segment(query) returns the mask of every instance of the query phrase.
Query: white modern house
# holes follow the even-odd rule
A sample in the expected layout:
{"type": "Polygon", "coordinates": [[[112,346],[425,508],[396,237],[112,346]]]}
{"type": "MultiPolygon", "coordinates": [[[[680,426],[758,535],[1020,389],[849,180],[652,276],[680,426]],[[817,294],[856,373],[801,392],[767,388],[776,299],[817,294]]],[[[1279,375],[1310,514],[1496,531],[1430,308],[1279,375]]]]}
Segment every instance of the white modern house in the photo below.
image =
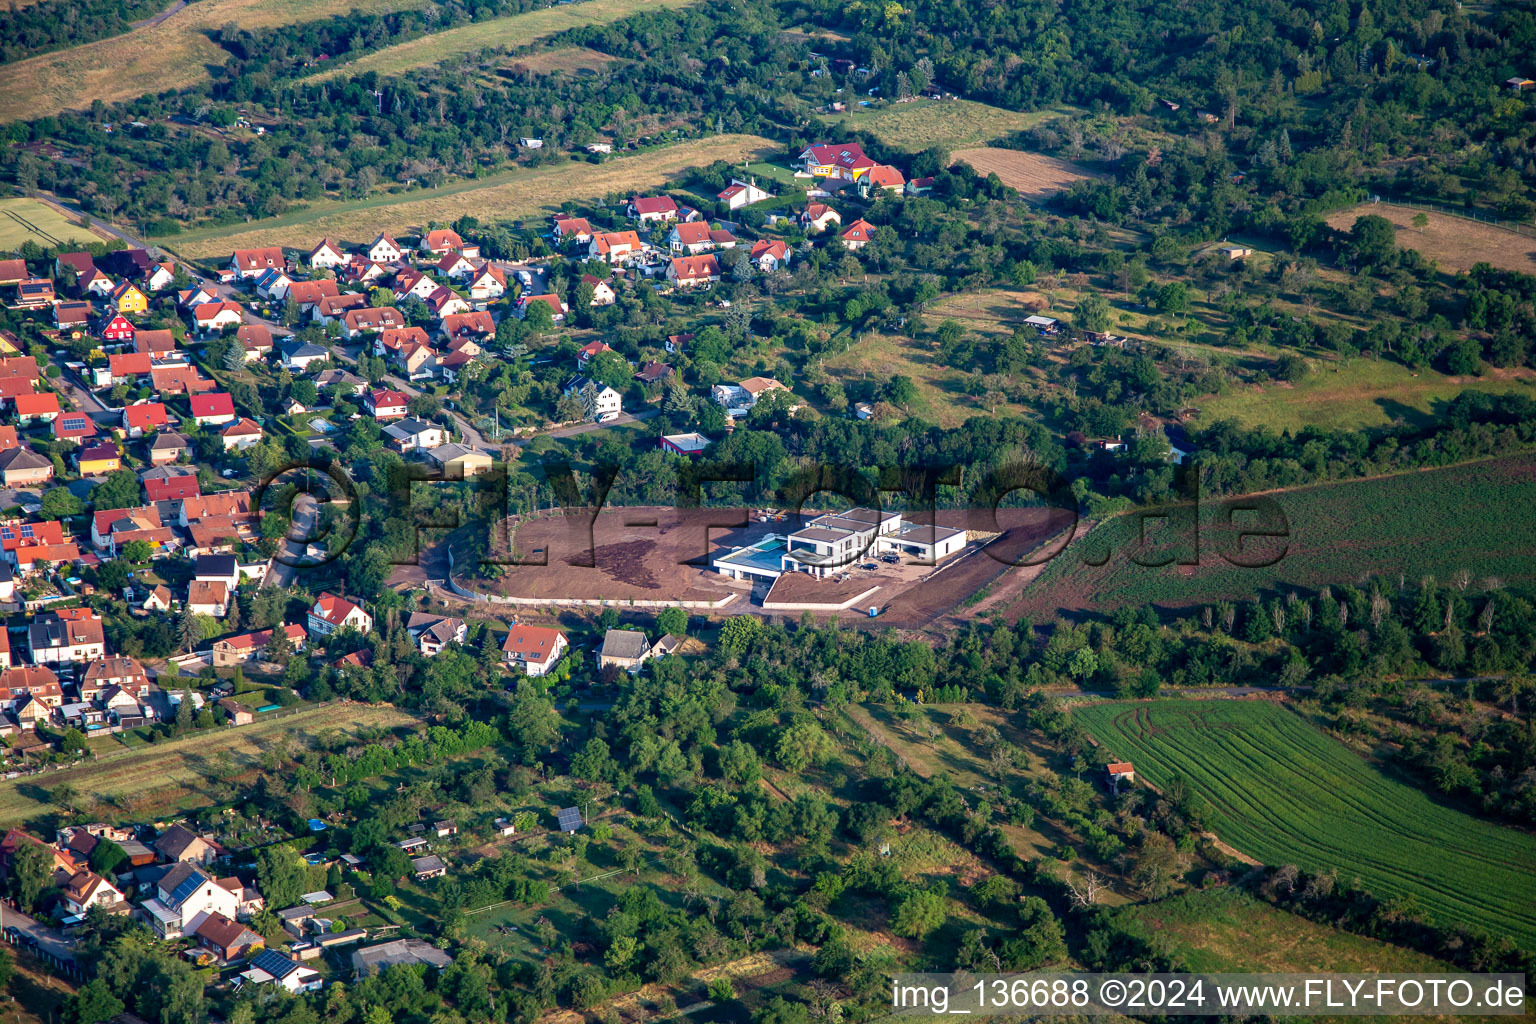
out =
{"type": "Polygon", "coordinates": [[[862,560],[877,557],[893,560],[907,555],[919,563],[936,564],[962,551],[968,537],[963,530],[907,522],[900,513],[856,508],[844,512],[830,513],[812,518],[800,529],[788,534],[773,534],[756,543],[711,560],[712,568],[730,578],[755,581],[771,581],[788,572],[803,571],[818,579],[834,575],[862,560]]]}

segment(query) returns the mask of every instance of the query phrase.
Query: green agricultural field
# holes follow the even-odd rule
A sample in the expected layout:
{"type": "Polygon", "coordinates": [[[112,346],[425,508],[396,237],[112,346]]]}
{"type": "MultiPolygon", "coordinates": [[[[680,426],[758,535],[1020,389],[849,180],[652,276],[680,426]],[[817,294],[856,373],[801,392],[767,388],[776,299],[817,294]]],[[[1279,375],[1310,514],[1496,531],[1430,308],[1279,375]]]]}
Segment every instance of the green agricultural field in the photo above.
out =
{"type": "Polygon", "coordinates": [[[1415,372],[1396,362],[1361,358],[1344,365],[1322,363],[1298,383],[1236,388],[1199,403],[1201,425],[1232,418],[1246,426],[1296,431],[1308,426],[1336,429],[1364,429],[1385,426],[1400,420],[1419,427],[1432,419],[1462,391],[1473,389],[1495,393],[1516,392],[1536,397],[1536,374],[1528,370],[1490,370],[1486,377],[1448,377],[1429,370],[1415,372]]]}
{"type": "MultiPolygon", "coordinates": [[[[1107,521],[1076,541],[1050,565],[1024,597],[1024,609],[1036,613],[1142,604],[1179,608],[1220,600],[1279,594],[1293,588],[1357,582],[1374,577],[1418,579],[1426,573],[1443,580],[1462,567],[1479,576],[1514,582],[1536,579],[1536,556],[1528,541],[1536,531],[1536,457],[1525,455],[1367,480],[1313,486],[1270,493],[1289,525],[1283,554],[1274,565],[1257,569],[1234,566],[1221,556],[1223,501],[1207,499],[1201,510],[1202,533],[1198,565],[1143,566],[1130,561],[1139,544],[1140,517],[1131,514],[1107,521]],[[1100,567],[1084,563],[1106,556],[1110,559],[1100,567]]],[[[1191,557],[1187,528],[1179,534],[1180,544],[1158,549],[1169,523],[1154,521],[1147,524],[1147,562],[1164,553],[1191,557]]],[[[1249,540],[1245,551],[1265,550],[1251,545],[1271,543],[1249,540]]]]}
{"type": "Polygon", "coordinates": [[[969,100],[936,100],[918,99],[909,103],[885,105],[869,109],[857,108],[848,112],[821,115],[821,121],[844,132],[863,131],[872,134],[886,144],[915,152],[934,146],[950,149],[977,145],[1003,137],[1072,111],[1066,107],[1034,112],[1017,112],[969,100]]]}
{"type": "Polygon", "coordinates": [[[1159,787],[1180,775],[1210,804],[1206,823],[1229,845],[1270,865],[1294,864],[1310,872],[1335,869],[1341,881],[1357,879],[1380,897],[1408,897],[1438,922],[1471,926],[1536,947],[1536,835],[1482,820],[1431,800],[1424,792],[1386,775],[1286,707],[1267,701],[1167,701],[1131,704],[1110,702],[1071,711],[1114,757],[1133,760],[1140,780],[1159,787]]]}

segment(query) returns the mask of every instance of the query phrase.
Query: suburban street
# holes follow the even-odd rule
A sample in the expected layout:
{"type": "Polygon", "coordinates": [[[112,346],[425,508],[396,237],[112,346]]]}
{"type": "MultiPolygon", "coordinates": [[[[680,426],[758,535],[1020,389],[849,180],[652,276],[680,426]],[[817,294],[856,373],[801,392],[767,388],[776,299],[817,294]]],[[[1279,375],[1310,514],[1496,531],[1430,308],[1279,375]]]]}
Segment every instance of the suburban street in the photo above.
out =
{"type": "Polygon", "coordinates": [[[292,525],[281,545],[282,557],[273,561],[271,570],[263,580],[263,586],[289,586],[304,563],[306,549],[318,520],[319,508],[316,498],[309,494],[300,494],[295,498],[292,514],[292,525]]]}

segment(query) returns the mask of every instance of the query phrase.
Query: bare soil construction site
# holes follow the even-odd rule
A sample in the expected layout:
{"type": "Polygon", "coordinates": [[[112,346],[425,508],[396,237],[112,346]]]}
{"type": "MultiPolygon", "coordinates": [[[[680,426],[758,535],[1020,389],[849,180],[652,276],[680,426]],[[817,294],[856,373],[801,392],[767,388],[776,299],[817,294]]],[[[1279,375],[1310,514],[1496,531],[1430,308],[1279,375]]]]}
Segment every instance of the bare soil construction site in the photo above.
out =
{"type": "MultiPolygon", "coordinates": [[[[772,518],[746,509],[712,508],[685,510],[663,507],[605,508],[595,517],[579,509],[513,523],[512,563],[496,580],[458,574],[457,584],[484,594],[555,606],[601,602],[644,607],[676,603],[724,615],[783,611],[783,607],[762,607],[769,588],[728,579],[710,568],[710,560],[773,535],[791,533],[816,512],[772,518]]],[[[792,602],[814,612],[833,611],[862,594],[856,613],[871,605],[879,607],[878,625],[920,629],[989,586],[1021,560],[1037,561],[1066,542],[1061,532],[1073,524],[1069,514],[1046,508],[939,512],[937,525],[966,529],[973,538],[960,553],[935,566],[907,562],[868,569],[862,559],[835,578],[819,580],[800,572],[783,576],[772,588],[774,606],[792,602]]]]}

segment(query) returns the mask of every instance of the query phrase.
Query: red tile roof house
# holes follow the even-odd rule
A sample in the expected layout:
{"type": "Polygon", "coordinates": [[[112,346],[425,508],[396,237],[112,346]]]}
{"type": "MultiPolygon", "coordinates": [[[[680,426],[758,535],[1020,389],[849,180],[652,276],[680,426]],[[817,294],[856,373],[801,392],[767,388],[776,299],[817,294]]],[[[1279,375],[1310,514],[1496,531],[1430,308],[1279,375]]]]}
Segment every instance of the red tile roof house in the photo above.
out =
{"type": "Polygon", "coordinates": [[[14,397],[15,410],[20,424],[24,426],[37,422],[50,422],[59,416],[61,412],[58,395],[52,392],[20,394],[14,397]]]}
{"type": "Polygon", "coordinates": [[[578,370],[585,369],[588,363],[602,353],[614,351],[608,343],[600,340],[595,340],[581,347],[577,352],[575,358],[575,363],[578,370]]]}
{"type": "Polygon", "coordinates": [[[790,249],[784,241],[775,239],[771,240],[764,239],[755,243],[750,250],[749,258],[761,271],[766,273],[788,265],[790,257],[790,249]]]}
{"type": "Polygon", "coordinates": [[[262,359],[273,350],[274,344],[270,328],[263,324],[247,324],[240,327],[236,333],[236,340],[243,346],[246,362],[262,359]]]}
{"type": "Polygon", "coordinates": [[[443,275],[451,279],[456,279],[474,275],[478,269],[475,263],[467,258],[461,252],[453,251],[442,256],[434,266],[443,275]]]}
{"type": "Polygon", "coordinates": [[[717,200],[726,204],[729,209],[734,210],[773,198],[771,194],[756,185],[754,180],[747,182],[733,179],[729,186],[717,195],[717,200]]]}
{"type": "Polygon", "coordinates": [[[396,356],[414,343],[430,347],[430,337],[423,328],[416,326],[389,328],[384,330],[375,337],[372,349],[374,355],[383,357],[396,356]]]}
{"type": "Polygon", "coordinates": [[[260,443],[263,437],[262,428],[254,421],[248,418],[241,418],[223,429],[220,434],[221,439],[226,452],[244,451],[260,443]]]}
{"type": "Polygon", "coordinates": [[[292,301],[297,304],[301,313],[307,313],[324,298],[340,295],[339,288],[335,281],[326,279],[309,281],[292,282],[283,301],[292,301]]]}
{"type": "Polygon", "coordinates": [[[126,406],[123,410],[123,426],[129,438],[140,438],[146,434],[155,432],[169,423],[166,407],[163,403],[143,403],[126,406]]]}
{"type": "Polygon", "coordinates": [[[200,425],[221,425],[233,422],[236,418],[236,412],[232,398],[228,393],[216,392],[205,394],[193,395],[190,399],[191,414],[194,422],[200,425]]]}
{"type": "Polygon", "coordinates": [[[373,618],[357,603],[328,592],[323,592],[308,612],[308,633],[313,638],[322,638],[348,626],[355,628],[361,633],[368,633],[373,628],[373,618]]]}
{"type": "Polygon", "coordinates": [[[395,307],[364,307],[347,311],[342,318],[342,334],[349,342],[363,335],[380,332],[386,329],[406,326],[406,319],[395,307]]]}
{"type": "Polygon", "coordinates": [[[503,644],[504,659],[507,664],[523,667],[527,675],[535,677],[544,675],[556,665],[568,646],[568,641],[562,632],[554,628],[513,624],[503,644]]]}
{"type": "Polygon", "coordinates": [[[496,329],[494,320],[489,312],[481,311],[472,311],[464,313],[453,314],[443,317],[440,326],[441,333],[447,338],[465,337],[483,340],[494,336],[496,329]]]}
{"type": "Polygon", "coordinates": [[[723,229],[712,229],[705,221],[678,223],[672,229],[668,236],[669,247],[675,252],[691,254],[698,254],[717,248],[733,248],[738,241],[730,232],[723,229]]]}
{"type": "Polygon", "coordinates": [[[195,326],[205,333],[220,332],[229,327],[237,327],[242,323],[243,314],[239,304],[232,302],[215,302],[198,305],[193,310],[193,318],[195,326]]]}
{"type": "Polygon", "coordinates": [[[148,502],[157,502],[171,500],[183,501],[188,498],[201,496],[200,482],[197,473],[189,468],[182,470],[167,468],[147,470],[140,478],[148,502]]]}
{"type": "Polygon", "coordinates": [[[598,233],[593,236],[588,247],[588,257],[599,259],[611,264],[627,261],[640,255],[643,251],[643,245],[636,232],[632,231],[598,233]]]}
{"type": "Polygon", "coordinates": [[[262,936],[219,912],[212,912],[200,923],[193,933],[199,946],[210,951],[223,963],[244,959],[265,947],[265,941],[262,936]]]}
{"type": "Polygon", "coordinates": [[[109,372],[112,384],[131,384],[136,382],[138,378],[150,376],[153,366],[152,354],[145,352],[122,352],[109,355],[108,360],[109,372]]]}
{"type": "Polygon", "coordinates": [[[515,311],[519,318],[525,318],[527,314],[530,304],[536,302],[546,304],[551,310],[553,320],[558,323],[564,320],[569,307],[556,295],[551,292],[538,295],[521,297],[515,307],[515,311]]]}
{"type": "MultiPolygon", "coordinates": [[[[212,645],[213,665],[221,667],[244,663],[261,657],[272,637],[274,631],[272,629],[237,635],[215,641],[212,645]]],[[[296,624],[285,624],[283,628],[294,652],[303,651],[307,635],[303,626],[296,624]]]]}
{"type": "Polygon", "coordinates": [[[52,421],[52,433],[55,438],[61,440],[77,440],[96,436],[98,432],[93,420],[83,412],[70,411],[62,413],[52,421]]]}
{"type": "Polygon", "coordinates": [[[463,240],[459,234],[451,229],[431,229],[422,236],[419,247],[421,252],[440,256],[463,248],[464,244],[463,240]]]}
{"type": "Polygon", "coordinates": [[[40,376],[36,361],[32,356],[17,356],[0,359],[0,380],[24,380],[35,386],[40,376]]]}
{"type": "Polygon", "coordinates": [[[841,145],[815,145],[808,147],[800,153],[798,160],[804,172],[819,178],[831,177],[853,182],[876,166],[876,162],[865,154],[857,143],[849,143],[841,145]]]}
{"type": "Polygon", "coordinates": [[[408,412],[408,398],[402,393],[386,389],[380,389],[371,392],[365,397],[364,404],[367,411],[377,420],[382,421],[403,418],[408,412]]]}
{"type": "Polygon", "coordinates": [[[642,223],[671,221],[678,219],[678,208],[674,200],[669,197],[633,197],[629,200],[628,212],[631,217],[642,223]]]}
{"type": "Polygon", "coordinates": [[[870,224],[861,218],[854,221],[841,231],[839,235],[845,247],[850,250],[856,250],[863,247],[869,243],[876,230],[875,226],[870,224]]]}
{"type": "Polygon", "coordinates": [[[471,298],[480,301],[489,301],[501,297],[507,290],[507,280],[502,270],[490,264],[486,264],[469,276],[467,290],[471,298]]]}
{"type": "Polygon", "coordinates": [[[677,286],[686,288],[720,281],[722,276],[718,260],[713,254],[675,258],[670,263],[665,277],[677,286]]]}
{"type": "Polygon", "coordinates": [[[573,217],[557,216],[555,220],[553,231],[554,237],[562,243],[572,241],[579,243],[585,243],[591,240],[594,233],[591,225],[586,219],[573,217]]]}
{"type": "Polygon", "coordinates": [[[191,394],[213,390],[216,386],[215,382],[202,377],[196,367],[191,365],[153,366],[151,373],[152,386],[160,395],[191,394]]]}
{"type": "Polygon", "coordinates": [[[275,269],[281,271],[286,269],[286,260],[280,247],[267,247],[257,249],[235,250],[231,259],[230,268],[239,279],[251,279],[259,276],[269,270],[275,269]]]}

